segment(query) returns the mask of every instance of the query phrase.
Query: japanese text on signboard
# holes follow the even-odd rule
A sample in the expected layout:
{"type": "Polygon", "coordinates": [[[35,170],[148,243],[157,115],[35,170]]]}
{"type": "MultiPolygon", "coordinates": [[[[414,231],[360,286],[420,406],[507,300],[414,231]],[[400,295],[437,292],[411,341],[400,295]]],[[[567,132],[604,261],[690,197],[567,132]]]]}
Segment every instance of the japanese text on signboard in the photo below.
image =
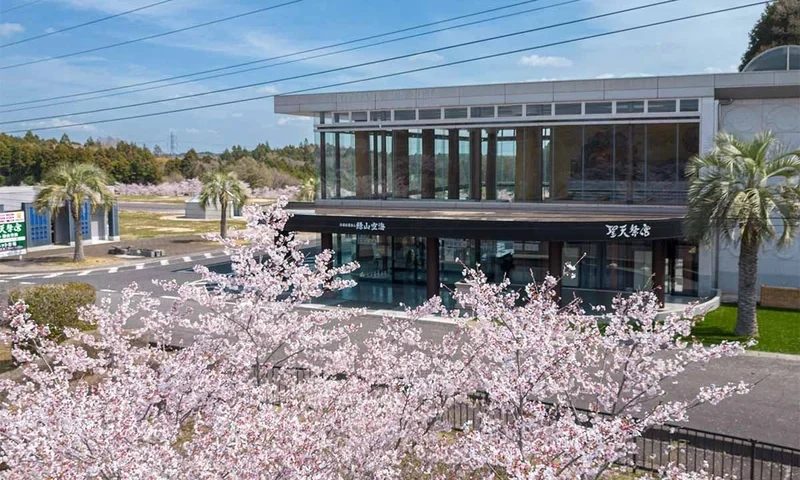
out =
{"type": "Polygon", "coordinates": [[[12,211],[10,212],[0,212],[0,257],[20,255],[27,253],[26,246],[26,238],[25,217],[23,211],[12,211]]]}
{"type": "Polygon", "coordinates": [[[353,228],[360,231],[385,231],[387,226],[382,222],[356,222],[348,223],[340,223],[339,226],[343,228],[353,228]]]}
{"type": "Polygon", "coordinates": [[[651,228],[646,222],[641,224],[614,224],[612,225],[606,224],[607,231],[606,236],[611,239],[620,238],[645,238],[650,236],[651,232],[651,228]]]}

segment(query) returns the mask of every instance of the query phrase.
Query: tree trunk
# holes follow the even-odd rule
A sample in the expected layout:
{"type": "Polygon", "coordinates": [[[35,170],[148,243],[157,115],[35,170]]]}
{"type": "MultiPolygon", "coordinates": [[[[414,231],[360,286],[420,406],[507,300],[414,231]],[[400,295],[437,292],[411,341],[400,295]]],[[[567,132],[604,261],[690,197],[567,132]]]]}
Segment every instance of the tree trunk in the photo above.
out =
{"type": "Polygon", "coordinates": [[[221,206],[220,229],[220,236],[223,238],[227,238],[227,212],[228,202],[226,201],[221,202],[221,206]]]}
{"type": "Polygon", "coordinates": [[[738,298],[738,306],[737,321],[734,334],[741,336],[752,337],[758,337],[758,328],[756,314],[756,293],[758,250],[758,242],[745,232],[740,246],[739,263],[738,298]]]}
{"type": "Polygon", "coordinates": [[[72,214],[74,229],[74,244],[75,246],[73,260],[75,262],[83,262],[85,258],[84,253],[82,231],[82,226],[80,216],[81,205],[76,202],[70,202],[71,216],[72,214]]]}

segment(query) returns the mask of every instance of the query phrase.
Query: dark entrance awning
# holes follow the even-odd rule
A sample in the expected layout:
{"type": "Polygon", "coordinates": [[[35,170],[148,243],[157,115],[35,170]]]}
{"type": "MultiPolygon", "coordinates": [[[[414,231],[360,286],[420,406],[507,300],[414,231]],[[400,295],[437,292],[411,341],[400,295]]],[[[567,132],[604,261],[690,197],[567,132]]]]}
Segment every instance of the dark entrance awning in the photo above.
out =
{"type": "Polygon", "coordinates": [[[296,210],[287,225],[287,230],[310,232],[448,238],[463,238],[493,240],[578,241],[619,241],[676,239],[683,238],[681,217],[648,214],[639,215],[615,214],[500,211],[496,212],[478,211],[432,211],[385,209],[316,208],[312,210],[296,210]]]}

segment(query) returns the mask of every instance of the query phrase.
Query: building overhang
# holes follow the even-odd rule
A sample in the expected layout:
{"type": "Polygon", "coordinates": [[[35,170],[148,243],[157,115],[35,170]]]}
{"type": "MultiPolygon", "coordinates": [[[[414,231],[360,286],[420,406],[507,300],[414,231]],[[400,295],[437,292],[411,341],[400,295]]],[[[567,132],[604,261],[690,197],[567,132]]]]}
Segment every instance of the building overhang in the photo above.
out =
{"type": "Polygon", "coordinates": [[[610,101],[653,99],[708,98],[760,98],[761,94],[773,99],[778,96],[797,97],[800,84],[800,71],[776,71],[648,77],[489,84],[479,85],[388,90],[380,90],[276,96],[274,104],[275,113],[316,117],[325,112],[379,111],[386,110],[491,105],[511,105],[535,103],[610,101]]]}
{"type": "Polygon", "coordinates": [[[381,201],[347,201],[347,204],[362,203],[348,206],[328,205],[290,206],[291,217],[285,228],[290,231],[371,235],[407,236],[442,238],[462,238],[490,240],[539,241],[564,241],[621,242],[639,240],[679,239],[683,237],[681,209],[673,206],[653,207],[606,205],[600,208],[584,205],[549,205],[531,209],[529,205],[487,202],[469,206],[459,202],[433,201],[423,208],[407,206],[409,202],[382,202],[387,208],[377,208],[381,201]]]}

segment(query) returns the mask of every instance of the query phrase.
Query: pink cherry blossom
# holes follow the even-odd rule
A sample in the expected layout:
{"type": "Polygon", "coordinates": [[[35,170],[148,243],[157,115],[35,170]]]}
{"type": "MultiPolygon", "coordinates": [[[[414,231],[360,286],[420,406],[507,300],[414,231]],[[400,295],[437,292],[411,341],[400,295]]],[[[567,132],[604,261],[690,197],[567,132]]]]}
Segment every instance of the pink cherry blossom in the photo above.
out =
{"type": "MultiPolygon", "coordinates": [[[[437,297],[402,317],[369,324],[358,309],[308,310],[298,306],[354,284],[342,277],[358,268],[358,264],[332,265],[332,251],[321,252],[309,267],[298,239],[283,232],[288,218],[285,198],[264,211],[246,208],[247,228],[220,241],[232,256],[234,275],[219,275],[201,266],[196,269],[216,290],[173,282],[156,282],[179,299],[171,306],[133,284],[113,306],[109,300],[84,310],[83,318],[98,325],[96,334],[67,330],[68,341],[58,345],[47,338],[48,330],[32,323],[23,302],[10,306],[5,316],[26,381],[0,381],[0,461],[8,467],[3,478],[289,478],[293,479],[510,477],[532,479],[597,478],[635,453],[635,440],[650,426],[685,420],[694,407],[748,391],[746,385],[705,386],[689,401],[664,401],[665,385],[679,379],[688,366],[742,353],[744,346],[730,342],[707,348],[686,338],[695,322],[688,312],[656,322],[657,300],[650,292],[617,299],[611,311],[599,317],[585,314],[576,302],[561,308],[553,299],[557,279],[551,276],[521,292],[510,290],[508,281],[493,285],[480,271],[464,270],[468,290],[455,293],[460,309],[448,312],[437,297]],[[423,317],[436,314],[449,321],[452,327],[441,338],[426,335],[423,317]],[[194,332],[191,341],[178,339],[177,332],[194,332]]],[[[710,478],[673,466],[660,474],[667,479],[710,478]]]]}

